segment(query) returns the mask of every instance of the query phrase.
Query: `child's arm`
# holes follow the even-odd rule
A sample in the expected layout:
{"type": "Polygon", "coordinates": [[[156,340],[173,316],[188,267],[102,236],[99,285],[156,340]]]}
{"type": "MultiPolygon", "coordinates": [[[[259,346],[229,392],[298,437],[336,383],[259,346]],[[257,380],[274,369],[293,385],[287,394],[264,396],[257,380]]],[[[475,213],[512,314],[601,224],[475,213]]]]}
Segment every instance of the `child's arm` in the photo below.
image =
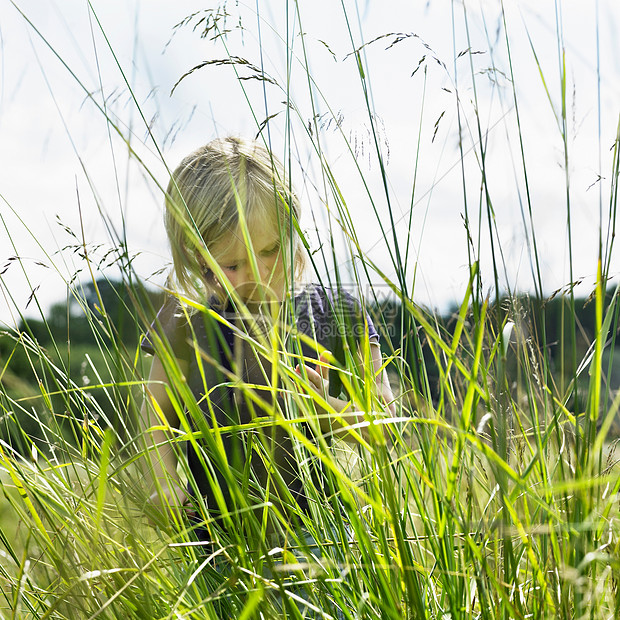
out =
{"type": "MultiPolygon", "coordinates": [[[[325,357],[321,356],[319,363],[314,369],[306,365],[307,376],[313,388],[326,399],[336,412],[344,412],[341,417],[342,430],[340,433],[336,428],[336,433],[347,441],[355,441],[355,437],[346,432],[346,427],[365,421],[364,412],[352,408],[352,403],[332,396],[323,396],[329,392],[329,368],[324,365],[325,357]]],[[[377,396],[385,403],[387,412],[393,416],[396,411],[393,395],[385,369],[380,370],[383,363],[380,345],[375,342],[370,342],[373,368],[376,379],[377,396]]],[[[320,421],[322,432],[334,432],[333,420],[323,416],[320,421]]],[[[369,428],[365,426],[358,430],[365,440],[369,438],[369,428]]]]}
{"type": "MultiPolygon", "coordinates": [[[[156,402],[170,427],[178,427],[178,417],[167,393],[166,388],[168,378],[160,359],[154,355],[147,387],[147,398],[143,404],[141,411],[141,421],[146,445],[149,455],[147,461],[150,465],[150,469],[147,473],[149,479],[150,500],[155,507],[164,510],[175,510],[188,503],[189,497],[186,491],[180,483],[177,471],[177,460],[174,448],[168,443],[170,435],[160,428],[153,428],[163,426],[163,421],[153,407],[152,401],[156,402]],[[149,431],[150,427],[155,430],[149,431]]],[[[177,360],[180,372],[187,375],[188,362],[177,360]]]]}

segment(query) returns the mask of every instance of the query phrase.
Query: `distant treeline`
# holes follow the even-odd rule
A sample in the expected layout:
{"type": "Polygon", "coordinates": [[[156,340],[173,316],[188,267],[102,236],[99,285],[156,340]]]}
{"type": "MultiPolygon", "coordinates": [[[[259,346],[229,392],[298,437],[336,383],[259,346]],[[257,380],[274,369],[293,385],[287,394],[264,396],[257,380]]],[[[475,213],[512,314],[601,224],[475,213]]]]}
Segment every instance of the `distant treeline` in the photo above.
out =
{"type": "Polygon", "coordinates": [[[102,279],[85,284],[79,295],[53,305],[43,319],[24,318],[15,330],[0,333],[0,438],[22,453],[30,454],[30,439],[46,450],[53,441],[54,432],[78,444],[82,426],[93,421],[114,427],[121,437],[131,432],[131,425],[137,413],[129,385],[145,375],[139,345],[144,324],[152,319],[163,300],[163,294],[146,290],[140,283],[129,287],[126,283],[102,279]]]}
{"type": "MultiPolygon", "coordinates": [[[[528,341],[530,350],[545,358],[556,379],[561,375],[569,382],[594,339],[596,331],[595,301],[591,298],[573,298],[558,294],[546,299],[523,295],[502,298],[487,309],[487,317],[491,317],[491,324],[496,332],[508,321],[514,322],[511,340],[528,341]]],[[[429,389],[432,400],[438,399],[440,375],[439,365],[430,345],[428,335],[408,312],[403,316],[401,301],[397,300],[388,300],[371,306],[371,315],[381,334],[384,353],[390,355],[396,351],[411,371],[411,388],[424,392],[424,383],[429,389]]],[[[443,314],[425,312],[425,317],[437,332],[442,334],[444,342],[450,342],[458,319],[458,307],[443,314]]],[[[610,352],[615,350],[615,334],[612,330],[609,335],[604,372],[608,390],[620,389],[620,363],[610,364],[610,352]]],[[[474,311],[471,307],[465,317],[465,329],[471,332],[473,323],[476,319],[474,311]]],[[[613,294],[607,293],[604,305],[605,313],[611,302],[613,294]]],[[[619,325],[618,320],[613,320],[610,325],[619,325]]]]}
{"type": "MultiPolygon", "coordinates": [[[[131,398],[131,387],[125,385],[140,379],[148,371],[143,366],[139,346],[143,329],[163,302],[163,294],[146,290],[141,284],[129,287],[124,283],[102,279],[85,285],[79,298],[71,297],[52,306],[44,319],[24,319],[16,330],[1,332],[0,337],[0,438],[24,454],[30,453],[30,439],[45,449],[51,442],[49,429],[54,429],[78,443],[81,430],[92,419],[115,428],[121,437],[130,431],[131,421],[135,419],[139,399],[131,398]]],[[[573,350],[580,361],[595,334],[595,303],[585,299],[576,299],[573,306],[568,298],[560,296],[545,300],[522,296],[500,300],[499,309],[490,307],[489,312],[496,315],[495,325],[502,325],[507,318],[514,321],[522,337],[531,338],[532,346],[548,356],[551,367],[569,375],[574,371],[573,350]]],[[[422,394],[427,389],[432,400],[439,397],[439,366],[429,346],[427,335],[407,312],[404,316],[399,300],[388,300],[370,306],[371,315],[381,335],[384,352],[389,355],[397,351],[403,360],[410,387],[422,394]]],[[[444,315],[426,315],[448,343],[455,326],[457,312],[448,312],[444,315]]],[[[620,388],[620,377],[610,371],[607,378],[610,390],[620,388]]],[[[475,319],[472,313],[465,321],[471,325],[475,319]]]]}

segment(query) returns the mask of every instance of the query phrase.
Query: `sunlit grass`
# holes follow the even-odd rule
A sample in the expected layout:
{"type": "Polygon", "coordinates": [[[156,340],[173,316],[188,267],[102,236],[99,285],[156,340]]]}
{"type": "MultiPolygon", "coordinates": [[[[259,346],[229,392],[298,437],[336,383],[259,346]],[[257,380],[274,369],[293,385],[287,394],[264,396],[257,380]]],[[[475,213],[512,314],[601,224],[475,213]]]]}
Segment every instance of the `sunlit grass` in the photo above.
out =
{"type": "MultiPolygon", "coordinates": [[[[572,270],[557,326],[545,320],[552,300],[544,304],[536,234],[533,230],[529,259],[537,290],[531,302],[502,289],[503,256],[487,177],[485,127],[479,115],[458,130],[476,147],[479,170],[471,177],[463,166],[463,184],[481,187],[476,206],[463,196],[470,279],[449,322],[412,302],[414,272],[408,261],[410,235],[402,248],[379,128],[370,97],[371,80],[361,47],[349,36],[368,116],[369,150],[378,165],[368,173],[354,162],[375,213],[391,265],[382,269],[360,244],[350,206],[322,149],[318,114],[307,125],[286,80],[282,84],[236,54],[233,37],[224,37],[222,15],[214,11],[188,20],[184,28],[198,21],[221,40],[224,62],[203,64],[182,76],[223,65],[237,72],[262,140],[276,117],[264,119],[245,78],[266,80],[286,97],[287,167],[299,160],[296,140],[308,144],[324,195],[332,241],[311,249],[315,280],[330,265],[324,284],[355,283],[360,298],[368,277],[390,289],[394,305],[375,304],[374,312],[383,311],[383,331],[398,337],[384,340],[385,359],[394,387],[396,412],[392,419],[366,387],[374,381],[368,359],[339,370],[352,400],[365,409],[369,433],[350,445],[330,441],[317,430],[322,401],[293,370],[298,358],[283,349],[276,329],[270,334],[240,333],[239,337],[273,372],[265,383],[279,388],[283,403],[260,398],[266,385],[246,384],[236,375],[226,377],[255,410],[253,421],[243,427],[210,427],[165,341],[154,345],[168,373],[171,399],[179,409],[180,429],[169,429],[165,445],[150,447],[137,415],[148,393],[147,364],[138,342],[157,310],[141,288],[129,260],[119,260],[123,285],[105,299],[98,287],[104,279],[84,252],[94,287],[88,293],[71,277],[65,278],[92,338],[93,349],[83,349],[57,337],[43,343],[49,316],[36,334],[26,321],[6,335],[1,361],[0,417],[10,433],[0,445],[0,613],[17,618],[298,618],[309,612],[323,618],[610,618],[619,615],[618,463],[610,432],[620,401],[608,388],[620,306],[610,287],[612,242],[601,232],[597,281],[590,303],[594,310],[593,332],[580,336],[572,270]],[[176,450],[182,480],[195,487],[184,451],[187,442],[195,446],[207,472],[224,471],[231,498],[223,519],[216,522],[200,497],[195,500],[193,521],[177,509],[157,513],[147,499],[151,491],[149,464],[159,448],[176,450]],[[247,471],[231,469],[218,441],[219,433],[244,433],[255,441],[252,457],[270,462],[269,428],[274,425],[290,438],[310,497],[309,513],[287,514],[276,494],[285,492],[276,474],[261,488],[247,471]],[[492,273],[482,273],[480,253],[485,242],[492,249],[492,273]],[[207,528],[212,544],[196,542],[192,528],[207,528]],[[116,321],[121,315],[136,326],[131,340],[116,321]],[[370,175],[378,174],[382,197],[371,192],[370,175]],[[343,269],[341,253],[357,259],[343,269]],[[319,468],[324,482],[318,485],[313,468],[319,468]],[[112,302],[120,302],[120,315],[113,315],[112,302]],[[23,378],[12,373],[19,361],[23,378]],[[492,297],[484,287],[494,282],[492,297]],[[553,327],[557,343],[547,336],[553,327]]],[[[297,68],[304,68],[312,110],[327,107],[303,45],[303,21],[299,31],[287,33],[282,44],[297,68]]],[[[524,217],[531,217],[524,135],[518,125],[518,92],[513,80],[508,88],[515,105],[521,161],[516,165],[524,197],[524,217]]],[[[565,67],[560,64],[560,108],[555,110],[570,186],[565,67]]],[[[609,186],[609,231],[615,228],[616,181],[609,186]]],[[[455,76],[478,83],[470,48],[468,74],[455,76]]],[[[611,176],[617,180],[619,166],[615,141],[611,176]]],[[[548,90],[550,79],[540,66],[541,88],[548,90]]],[[[120,126],[101,109],[103,119],[123,135],[120,126]]],[[[566,214],[570,223],[572,204],[567,193],[566,214]]],[[[453,17],[467,25],[467,13],[453,17]]],[[[355,161],[357,145],[347,144],[355,161]]]]}

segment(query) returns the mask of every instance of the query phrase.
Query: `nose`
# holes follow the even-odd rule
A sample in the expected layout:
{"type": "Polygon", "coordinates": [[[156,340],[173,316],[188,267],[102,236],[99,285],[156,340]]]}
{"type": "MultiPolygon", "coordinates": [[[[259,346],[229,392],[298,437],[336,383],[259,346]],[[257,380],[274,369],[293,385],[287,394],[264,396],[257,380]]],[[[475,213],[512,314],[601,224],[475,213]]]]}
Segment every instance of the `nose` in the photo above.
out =
{"type": "Polygon", "coordinates": [[[267,265],[257,257],[256,264],[256,273],[248,262],[244,264],[242,272],[237,274],[238,278],[236,288],[237,292],[244,298],[248,300],[261,298],[266,292],[264,287],[268,285],[270,278],[270,272],[267,265]]]}
{"type": "Polygon", "coordinates": [[[269,281],[271,274],[271,270],[269,265],[263,260],[259,258],[257,261],[258,274],[260,277],[262,283],[265,283],[269,281]]]}
{"type": "Polygon", "coordinates": [[[249,283],[264,283],[268,282],[270,274],[269,266],[257,256],[256,261],[256,273],[248,261],[245,272],[245,281],[249,283]]]}

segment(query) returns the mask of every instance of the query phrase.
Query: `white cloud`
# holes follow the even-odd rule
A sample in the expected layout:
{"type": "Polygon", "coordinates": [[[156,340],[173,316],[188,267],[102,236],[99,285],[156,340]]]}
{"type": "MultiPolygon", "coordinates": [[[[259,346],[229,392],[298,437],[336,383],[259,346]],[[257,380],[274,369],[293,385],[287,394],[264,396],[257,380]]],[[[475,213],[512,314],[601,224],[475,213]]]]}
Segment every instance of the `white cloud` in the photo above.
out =
{"type": "MultiPolygon", "coordinates": [[[[467,3],[471,38],[468,42],[459,7],[448,3],[414,3],[401,1],[388,10],[380,3],[359,3],[364,42],[386,33],[416,33],[385,49],[399,37],[389,36],[365,47],[362,56],[369,72],[371,103],[384,128],[390,192],[396,215],[409,209],[420,121],[422,125],[412,229],[412,254],[418,262],[418,292],[422,301],[442,307],[461,295],[467,278],[466,247],[462,218],[465,208],[461,177],[455,81],[458,85],[469,210],[477,213],[481,183],[476,111],[482,128],[490,190],[511,287],[526,288],[532,285],[518,200],[526,201],[508,59],[496,2],[467,3]],[[453,57],[468,48],[482,52],[471,57],[476,87],[474,94],[468,55],[453,57]],[[454,44],[451,7],[456,7],[454,44]],[[414,77],[410,76],[425,54],[426,59],[414,77]]],[[[33,236],[50,252],[64,246],[67,236],[55,221],[56,215],[74,231],[83,228],[91,244],[111,243],[98,208],[102,208],[119,231],[124,216],[131,250],[143,252],[135,264],[143,276],[165,264],[167,251],[161,221],[161,193],[144,172],[87,94],[106,109],[160,183],[167,183],[167,175],[115,60],[85,3],[78,0],[17,2],[82,83],[81,87],[11,5],[0,6],[3,58],[0,109],[0,193],[26,221],[27,230],[17,225],[5,206],[0,207],[20,254],[41,258],[33,236]],[[82,223],[78,214],[76,184],[82,207],[82,223]]],[[[204,60],[226,56],[221,44],[200,38],[188,25],[171,37],[173,26],[193,10],[203,10],[204,2],[171,3],[160,0],[93,2],[114,52],[166,160],[173,166],[188,152],[218,134],[238,133],[252,136],[266,115],[281,112],[268,126],[276,154],[285,153],[286,131],[285,91],[252,79],[239,84],[230,67],[206,67],[187,77],[170,98],[170,90],[181,75],[204,60]],[[257,114],[253,119],[245,95],[257,114]]],[[[569,139],[576,276],[594,273],[598,225],[598,187],[585,191],[601,173],[607,198],[612,154],[608,151],[615,138],[620,67],[616,29],[618,10],[612,0],[599,2],[601,17],[598,34],[593,11],[576,3],[562,4],[567,66],[569,139]],[[599,165],[596,52],[597,35],[601,61],[601,171],[599,165]]],[[[560,106],[557,48],[553,7],[534,2],[510,3],[507,19],[530,191],[546,289],[550,291],[566,283],[566,208],[561,137],[531,51],[525,26],[538,54],[555,110],[560,106]]],[[[325,0],[300,4],[304,41],[299,35],[299,22],[291,9],[292,54],[291,92],[300,117],[292,113],[296,153],[302,168],[323,194],[316,157],[302,133],[314,114],[342,113],[344,133],[358,143],[357,157],[383,222],[388,218],[379,165],[368,156],[368,120],[355,56],[342,60],[352,49],[341,11],[325,0]],[[310,87],[303,70],[304,45],[314,81],[310,87]]],[[[338,182],[353,213],[362,244],[389,269],[387,248],[375,245],[378,227],[353,162],[326,116],[321,116],[323,153],[337,173],[338,182]]],[[[282,83],[286,80],[285,19],[280,3],[261,2],[261,39],[265,69],[282,83]]],[[[235,28],[240,10],[245,30],[230,34],[230,52],[260,64],[258,24],[252,7],[230,3],[229,28],[235,28]]],[[[59,283],[35,266],[27,267],[45,305],[59,298],[59,283]]],[[[29,297],[29,286],[8,271],[4,281],[18,301],[29,297]]],[[[490,252],[483,220],[481,264],[488,271],[490,252]]],[[[306,191],[307,214],[320,203],[315,190],[306,191]]],[[[397,224],[398,240],[403,245],[409,234],[403,218],[397,224]]],[[[0,263],[13,253],[3,232],[0,263]]],[[[355,46],[362,41],[356,20],[351,25],[355,46]]],[[[303,187],[303,173],[296,169],[294,178],[303,187]]],[[[472,235],[478,235],[476,217],[472,217],[472,235]]],[[[12,320],[0,304],[0,319],[12,320]]],[[[79,267],[68,262],[64,275],[79,267]]]]}

